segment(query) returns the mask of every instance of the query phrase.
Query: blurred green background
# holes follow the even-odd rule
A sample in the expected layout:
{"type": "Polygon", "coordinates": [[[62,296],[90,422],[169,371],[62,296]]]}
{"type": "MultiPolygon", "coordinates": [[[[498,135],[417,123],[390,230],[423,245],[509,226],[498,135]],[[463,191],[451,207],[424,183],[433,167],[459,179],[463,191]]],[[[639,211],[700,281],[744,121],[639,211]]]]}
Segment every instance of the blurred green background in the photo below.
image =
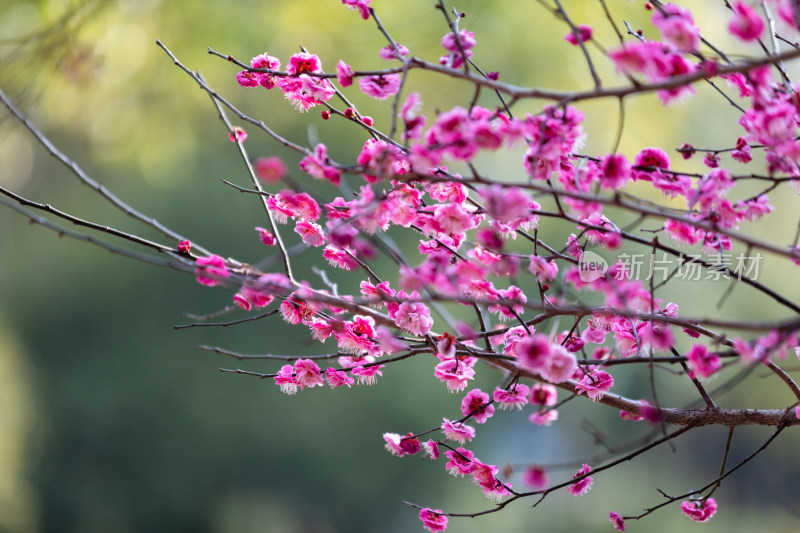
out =
{"type": "MultiPolygon", "coordinates": [[[[231,290],[202,288],[189,276],[126,260],[95,247],[58,236],[6,208],[0,209],[0,532],[393,532],[421,530],[415,512],[400,500],[465,513],[489,507],[469,481],[449,477],[440,464],[389,456],[382,447],[381,433],[418,431],[438,425],[441,413],[456,417],[460,398],[429,377],[434,363],[428,358],[388,369],[377,387],[335,391],[315,389],[287,398],[271,382],[216,372],[218,367],[246,367],[242,363],[195,349],[203,343],[248,353],[322,354],[331,349],[309,341],[304,329],[287,326],[276,317],[231,328],[173,330],[172,325],[187,322],[182,313],[211,313],[230,303],[231,290]]],[[[329,71],[341,57],[359,70],[384,67],[376,52],[385,44],[375,27],[333,0],[271,1],[4,1],[0,7],[0,86],[68,156],[127,202],[219,254],[252,263],[264,258],[252,227],[265,224],[257,201],[220,183],[222,177],[247,186],[248,179],[210,100],[154,44],[157,38],[227,98],[286,137],[302,144],[324,141],[337,161],[353,161],[364,135],[339,121],[322,122],[316,110],[299,115],[275,92],[240,89],[232,65],[205,53],[208,46],[246,61],[265,50],[285,61],[302,46],[318,54],[329,71]]],[[[569,493],[553,494],[537,509],[521,501],[495,516],[451,521],[451,531],[608,531],[608,510],[630,515],[661,500],[654,486],[674,494],[705,483],[717,472],[726,431],[711,427],[678,442],[675,453],[664,447],[600,477],[577,509],[569,493]]],[[[468,14],[461,25],[477,35],[476,62],[508,82],[563,89],[590,87],[579,51],[562,42],[566,27],[536,3],[465,0],[455,6],[468,14]]],[[[711,531],[790,530],[798,520],[796,431],[788,431],[769,453],[725,482],[717,495],[721,511],[707,526],[693,526],[672,506],[641,523],[630,523],[629,530],[683,531],[692,526],[711,531]]],[[[614,410],[577,401],[563,407],[560,422],[548,429],[531,426],[525,413],[499,413],[471,446],[485,463],[574,463],[552,473],[552,479],[568,479],[580,458],[602,451],[581,427],[588,419],[618,444],[648,430],[620,423],[614,410]]],[[[18,123],[2,113],[0,125],[0,183],[7,188],[85,218],[155,239],[159,237],[102,201],[45,152],[18,123]]],[[[631,157],[644,146],[731,146],[739,134],[731,108],[708,87],[700,86],[695,100],[662,110],[651,96],[630,100],[622,149],[631,157]]],[[[436,60],[445,23],[430,1],[373,1],[393,37],[423,58],[436,60]]],[[[471,91],[427,73],[413,73],[407,90],[422,90],[426,114],[469,102],[471,91]]],[[[675,283],[660,295],[695,316],[713,313],[728,284],[675,283]]],[[[615,101],[580,105],[586,116],[587,154],[610,151],[617,122],[615,101]]],[[[785,391],[756,372],[738,394],[723,397],[730,406],[781,407],[791,402],[785,391]]],[[[739,286],[723,307],[726,317],[787,317],[785,310],[739,286]]],[[[566,2],[574,22],[594,24],[599,41],[610,47],[616,42],[596,2],[566,2]]],[[[695,13],[706,37],[728,47],[722,23],[726,15],[718,2],[704,2],[695,13]]],[[[763,279],[800,301],[796,272],[785,260],[764,263],[763,279]]],[[[296,168],[297,158],[248,126],[250,156],[284,156],[293,177],[307,181],[296,168]]],[[[756,229],[775,243],[789,243],[797,221],[776,215],[756,229]]],[[[520,152],[480,159],[498,176],[521,180],[520,152]]],[[[769,431],[745,427],[737,431],[731,455],[737,461],[761,443],[769,431]]],[[[614,16],[652,33],[640,1],[613,4],[614,16]]],[[[617,392],[640,398],[649,394],[641,373],[619,370],[617,392]]],[[[391,119],[389,106],[362,98],[354,87],[347,94],[384,129],[391,119]]],[[[544,220],[540,235],[555,245],[563,243],[570,229],[544,220]]],[[[771,198],[780,211],[797,213],[797,195],[783,194],[771,198]]],[[[313,252],[296,260],[302,276],[315,281],[313,252]]],[[[483,367],[474,386],[492,389],[498,375],[483,367]]],[[[693,392],[683,386],[663,391],[665,404],[693,392]]],[[[274,372],[275,363],[252,363],[247,369],[274,372]]],[[[523,102],[514,111],[537,111],[542,102],[523,102]]],[[[604,79],[615,81],[610,69],[600,66],[604,79]]]]}

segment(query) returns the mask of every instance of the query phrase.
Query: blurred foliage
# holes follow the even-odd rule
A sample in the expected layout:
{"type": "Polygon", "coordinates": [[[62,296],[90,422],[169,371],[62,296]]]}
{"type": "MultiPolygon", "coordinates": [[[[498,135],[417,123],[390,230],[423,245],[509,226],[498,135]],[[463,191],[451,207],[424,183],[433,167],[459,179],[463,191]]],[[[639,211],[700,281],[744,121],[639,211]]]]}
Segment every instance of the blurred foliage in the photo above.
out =
{"type": "MultiPolygon", "coordinates": [[[[172,330],[185,312],[208,313],[229,305],[229,290],[204,290],[189,277],[131,262],[84,244],[61,239],[4,208],[0,213],[0,530],[18,532],[252,532],[419,531],[415,511],[398,503],[404,499],[465,513],[489,506],[467,481],[450,479],[439,465],[387,456],[380,433],[419,430],[441,423],[431,413],[458,412],[459,399],[428,377],[434,364],[428,358],[389,368],[375,389],[314,390],[286,398],[270,382],[215,372],[217,367],[241,367],[241,363],[192,348],[197,344],[219,345],[246,353],[324,353],[326,348],[306,341],[305,334],[274,317],[234,328],[172,330]]],[[[68,155],[126,201],[218,253],[256,263],[264,254],[251,228],[264,223],[258,202],[219,183],[221,177],[246,185],[246,175],[209,100],[154,44],[159,37],[189,68],[197,68],[221,94],[286,137],[302,144],[323,140],[337,161],[352,161],[364,136],[338,121],[323,122],[315,110],[300,116],[276,93],[238,88],[233,65],[206,54],[206,46],[244,60],[266,51],[285,60],[301,46],[320,55],[329,71],[341,57],[358,69],[382,68],[377,52],[385,44],[372,21],[366,22],[334,0],[197,2],[139,1],[4,0],[0,9],[0,85],[68,155]]],[[[701,484],[714,473],[724,442],[724,430],[713,428],[678,442],[676,455],[663,449],[600,477],[576,514],[569,493],[553,494],[536,510],[521,502],[496,515],[451,523],[453,531],[587,530],[607,531],[607,511],[632,512],[660,501],[651,481],[671,493],[701,484]]],[[[537,3],[464,0],[456,6],[468,14],[461,24],[478,35],[475,61],[507,82],[568,90],[587,88],[587,71],[579,52],[561,41],[567,28],[537,3]]],[[[149,237],[158,237],[100,200],[43,151],[19,125],[3,114],[0,123],[0,184],[77,215],[149,237]]],[[[789,530],[796,481],[787,474],[798,465],[792,447],[780,442],[772,453],[724,484],[720,511],[705,531],[789,530]]],[[[708,116],[696,114],[698,102],[661,109],[652,95],[630,100],[621,149],[632,155],[644,146],[733,144],[735,137],[714,135],[735,126],[735,116],[709,87],[699,86],[697,98],[708,116]]],[[[598,451],[577,413],[587,406],[566,404],[558,426],[534,428],[518,413],[497,416],[474,444],[483,461],[560,462],[598,451]]],[[[392,36],[423,58],[436,60],[446,25],[431,3],[374,1],[392,36]]],[[[470,100],[472,93],[460,84],[415,71],[406,90],[421,90],[427,115],[470,100]]],[[[588,152],[610,151],[618,123],[616,102],[604,101],[579,106],[587,116],[588,152]]],[[[663,295],[697,314],[712,313],[727,284],[711,285],[701,297],[694,284],[675,284],[663,295]]],[[[722,310],[735,317],[738,309],[767,318],[785,313],[738,286],[722,310]]],[[[600,43],[617,42],[596,2],[575,1],[569,7],[573,21],[595,25],[600,43]]],[[[248,127],[250,155],[281,155],[294,168],[298,158],[248,127]]],[[[586,410],[595,425],[627,434],[607,436],[616,443],[631,437],[612,411],[600,407],[586,410]]],[[[521,180],[520,152],[486,158],[497,175],[521,180]]],[[[611,3],[616,17],[646,29],[649,14],[637,3],[611,3]]],[[[347,94],[383,128],[391,119],[389,107],[352,92],[347,94]]],[[[760,391],[736,400],[762,408],[787,403],[784,390],[760,391]]],[[[731,454],[742,458],[764,438],[763,431],[741,429],[731,454]]],[[[688,523],[673,506],[654,517],[660,531],[683,531],[688,523]]],[[[758,228],[776,239],[794,228],[777,216],[758,228]]],[[[693,6],[700,21],[720,16],[717,1],[693,6]]],[[[550,240],[563,243],[570,228],[543,221],[550,240]]],[[[717,24],[702,27],[711,41],[728,44],[717,24]]],[[[298,259],[300,272],[312,279],[313,252],[298,259]]],[[[494,372],[484,367],[476,386],[493,388],[494,372]]],[[[773,203],[789,213],[797,198],[775,197],[773,203]]],[[[790,275],[786,264],[763,273],[773,279],[790,275]]],[[[514,112],[536,111],[543,102],[523,102],[514,112]]],[[[798,284],[786,284],[787,297],[800,298],[798,284]]],[[[678,402],[691,389],[664,392],[678,402]]],[[[618,392],[645,397],[646,387],[618,392]]],[[[599,66],[603,79],[616,79],[607,66],[599,66]]],[[[270,372],[274,362],[247,367],[270,372]]],[[[552,475],[571,476],[572,466],[552,475]]],[[[488,93],[480,101],[495,106],[488,93]]]]}

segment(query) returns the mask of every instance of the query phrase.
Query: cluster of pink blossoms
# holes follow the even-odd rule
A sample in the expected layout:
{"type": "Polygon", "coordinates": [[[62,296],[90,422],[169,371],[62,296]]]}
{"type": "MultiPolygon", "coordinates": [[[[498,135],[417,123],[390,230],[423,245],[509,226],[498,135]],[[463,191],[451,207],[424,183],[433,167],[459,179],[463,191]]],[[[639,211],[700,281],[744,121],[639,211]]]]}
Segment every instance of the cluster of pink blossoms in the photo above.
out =
{"type": "MultiPolygon", "coordinates": [[[[679,151],[684,161],[703,151],[704,173],[681,172],[662,149],[646,146],[631,158],[619,152],[593,157],[582,155],[584,114],[570,104],[544,106],[540,113],[513,117],[507,109],[453,106],[430,119],[421,113],[422,99],[415,91],[397,102],[400,142],[374,132],[374,121],[349,106],[340,116],[366,127],[370,133],[351,166],[335,163],[325,144],[319,143],[298,163],[304,173],[337,187],[354,170],[365,179],[347,200],[340,195],[323,204],[307,193],[288,189],[268,195],[267,205],[277,224],[290,224],[306,246],[318,249],[329,265],[353,272],[363,268],[371,275],[360,283],[360,297],[318,291],[279,274],[264,274],[243,282],[233,301],[244,309],[266,307],[278,296],[284,321],[308,327],[312,337],[322,343],[335,338],[339,367],[322,371],[312,359],[300,359],[276,373],[273,380],[285,394],[326,384],[332,388],[373,383],[382,373],[381,356],[426,347],[439,360],[431,373],[452,392],[464,392],[476,375],[477,361],[486,355],[468,326],[456,335],[435,333],[430,301],[440,299],[464,305],[484,306],[497,325],[481,328],[492,356],[502,354],[517,373],[512,382],[489,393],[475,387],[460,397],[461,420],[442,419],[440,440],[421,441],[413,434],[384,433],[386,450],[399,457],[421,453],[438,460],[440,445],[445,446],[446,470],[457,476],[468,476],[494,502],[515,492],[498,478],[498,467],[483,463],[462,446],[476,437],[476,428],[468,423],[485,424],[500,410],[533,406],[530,422],[545,427],[558,419],[556,385],[600,403],[615,384],[605,364],[615,358],[638,358],[674,351],[679,306],[654,297],[654,290],[630,276],[623,261],[613,262],[603,276],[586,279],[578,265],[587,249],[618,249],[627,235],[592,196],[600,190],[614,193],[632,182],[649,185],[667,199],[683,203],[686,209],[666,215],[660,231],[678,243],[721,254],[732,249],[730,231],[773,212],[766,193],[732,201],[738,180],[721,164],[725,154],[683,146],[679,151]],[[550,284],[600,294],[599,310],[581,317],[586,326],[544,335],[525,322],[530,300],[555,309],[569,301],[550,292],[550,284]],[[558,209],[578,227],[562,248],[523,254],[510,242],[539,229],[540,217],[549,215],[534,198],[539,185],[559,188],[558,209]],[[399,262],[396,280],[381,281],[365,264],[378,255],[370,237],[395,227],[414,230],[418,235],[419,262],[399,262]],[[459,175],[446,164],[471,164],[479,154],[521,146],[525,149],[520,165],[530,182],[519,186],[459,175]],[[377,312],[355,311],[363,303],[377,312]],[[527,269],[531,283],[518,282],[527,269]]],[[[800,176],[800,145],[797,141],[800,85],[790,88],[774,80],[768,66],[722,75],[747,103],[739,122],[742,130],[729,157],[743,165],[752,162],[754,149],[763,151],[770,171],[800,176]]],[[[700,55],[701,35],[690,11],[669,2],[654,9],[651,21],[661,40],[635,39],[607,53],[619,72],[652,84],[699,73],[713,79],[720,66],[700,55]]],[[[299,111],[330,100],[337,90],[316,55],[303,52],[291,56],[286,72],[280,72],[280,60],[264,53],[236,77],[243,87],[279,88],[299,111]]],[[[335,82],[345,89],[357,81],[362,93],[380,101],[399,94],[402,78],[396,73],[362,75],[341,59],[336,65],[335,82]]],[[[800,352],[796,335],[773,332],[752,342],[736,338],[732,345],[745,365],[800,352]]],[[[438,62],[456,70],[470,61],[477,43],[474,33],[461,29],[440,39],[446,53],[438,62]]],[[[728,31],[743,42],[758,41],[766,24],[748,3],[734,2],[728,31]]],[[[691,378],[706,380],[722,369],[720,354],[702,344],[693,344],[684,356],[691,378]]],[[[232,276],[225,259],[214,255],[197,259],[195,272],[198,282],[212,287],[232,276]]],[[[288,172],[280,159],[258,159],[254,168],[264,183],[276,183],[288,172]]],[[[715,514],[716,502],[711,498],[681,504],[683,513],[702,523],[715,514]]],[[[658,422],[660,409],[641,399],[635,412],[620,411],[625,420],[658,422]]],[[[445,531],[448,519],[442,511],[423,508],[418,516],[429,531],[445,531]]],[[[532,464],[523,471],[522,482],[538,491],[548,487],[547,471],[532,464]]],[[[677,84],[656,91],[664,105],[692,96],[691,84],[677,84]]],[[[583,463],[567,490],[577,497],[592,487],[591,467],[583,463]]],[[[378,53],[383,60],[409,63],[410,50],[393,42],[378,53]]],[[[592,27],[580,24],[564,38],[575,46],[593,39],[592,27]]],[[[776,0],[777,14],[788,24],[795,25],[790,0],[776,0]]],[[[370,17],[369,0],[342,0],[365,19],[370,17]]],[[[277,244],[273,230],[257,227],[263,245],[277,244]]],[[[608,516],[615,530],[625,531],[623,517],[614,511],[608,516]]],[[[689,338],[700,336],[691,323],[681,333],[689,338]]]]}

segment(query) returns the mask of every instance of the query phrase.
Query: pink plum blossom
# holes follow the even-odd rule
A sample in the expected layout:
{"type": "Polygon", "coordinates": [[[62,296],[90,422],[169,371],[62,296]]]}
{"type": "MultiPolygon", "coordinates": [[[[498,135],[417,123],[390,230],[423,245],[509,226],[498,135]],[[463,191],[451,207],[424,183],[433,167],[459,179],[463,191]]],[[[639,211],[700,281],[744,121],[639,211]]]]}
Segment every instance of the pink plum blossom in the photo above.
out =
{"type": "Polygon", "coordinates": [[[297,223],[295,227],[295,232],[299,234],[306,245],[317,247],[322,246],[325,242],[326,238],[321,226],[311,221],[305,220],[297,223]]]}
{"type": "Polygon", "coordinates": [[[528,486],[535,490],[543,490],[548,486],[549,480],[546,470],[533,464],[525,469],[522,475],[522,482],[528,486]]]}
{"type": "Polygon", "coordinates": [[[434,375],[441,381],[447,384],[447,387],[450,392],[460,391],[466,388],[468,380],[473,379],[475,372],[473,368],[456,358],[439,363],[434,370],[434,375]]]}
{"type": "Polygon", "coordinates": [[[663,6],[662,10],[655,10],[652,19],[653,24],[658,28],[664,41],[671,46],[678,52],[687,53],[692,53],[697,49],[700,43],[700,34],[699,29],[695,26],[691,12],[687,9],[672,3],[668,3],[663,6]]]}
{"type": "Polygon", "coordinates": [[[287,364],[282,366],[282,367],[275,377],[273,378],[276,384],[280,386],[280,391],[288,395],[294,395],[296,392],[299,384],[294,375],[294,368],[290,365],[287,364]]]}
{"type": "Polygon", "coordinates": [[[273,246],[278,242],[274,234],[268,230],[262,227],[255,227],[255,230],[259,232],[259,238],[262,243],[266,246],[273,246]]]}
{"type": "Polygon", "coordinates": [[[541,426],[548,426],[558,419],[558,411],[555,409],[548,409],[543,411],[537,411],[533,413],[529,416],[529,421],[534,424],[541,426]]]}
{"type": "Polygon", "coordinates": [[[493,399],[495,403],[497,403],[500,409],[506,409],[511,407],[515,407],[518,409],[522,409],[528,402],[528,396],[530,392],[530,388],[526,385],[518,383],[511,386],[507,389],[496,388],[493,394],[493,399]]]}
{"type": "Polygon", "coordinates": [[[728,30],[734,35],[743,41],[750,42],[758,40],[761,36],[765,28],[765,24],[763,20],[748,3],[738,0],[732,7],[734,13],[734,17],[728,25],[728,30]]]}
{"type": "Polygon", "coordinates": [[[238,126],[234,126],[228,136],[230,141],[236,143],[242,143],[246,140],[248,136],[246,131],[242,128],[238,126]]]}
{"type": "Polygon", "coordinates": [[[385,447],[388,452],[396,456],[401,457],[405,454],[404,450],[400,447],[400,435],[395,433],[384,433],[383,438],[385,442],[385,447]]]}
{"type": "Polygon", "coordinates": [[[397,326],[415,335],[422,336],[426,335],[431,328],[433,324],[429,309],[422,302],[402,302],[399,306],[393,317],[397,326]]]}
{"type": "MultiPolygon", "coordinates": [[[[585,495],[590,489],[594,479],[590,476],[587,476],[571,485],[566,489],[575,496],[585,495]]],[[[591,467],[584,463],[581,468],[573,475],[573,478],[577,478],[585,475],[591,472],[591,467]]]]}
{"type": "Polygon", "coordinates": [[[583,377],[576,385],[576,391],[579,395],[585,393],[588,397],[594,401],[599,401],[608,390],[613,386],[614,382],[613,377],[605,371],[599,370],[594,370],[583,377]]]}
{"type": "Polygon", "coordinates": [[[359,267],[358,263],[354,257],[355,251],[348,248],[341,248],[331,245],[325,247],[322,255],[332,265],[345,270],[353,270],[359,267]]]}
{"type": "Polygon", "coordinates": [[[273,183],[281,180],[287,173],[287,167],[280,157],[274,156],[270,157],[257,158],[254,164],[254,169],[258,178],[266,183],[273,183]]]}
{"type": "Polygon", "coordinates": [[[476,388],[466,394],[462,400],[461,405],[461,411],[464,416],[472,416],[476,423],[483,424],[490,417],[494,414],[495,410],[494,406],[489,403],[489,395],[476,388]]]}
{"type": "Polygon", "coordinates": [[[309,359],[298,359],[294,365],[294,369],[297,382],[302,389],[306,387],[312,388],[317,386],[321,386],[324,384],[323,379],[318,365],[309,359]]]}
{"type": "Polygon", "coordinates": [[[382,376],[382,372],[381,370],[385,365],[374,365],[369,367],[357,366],[351,369],[350,371],[360,385],[365,385],[370,386],[375,384],[377,380],[377,376],[382,376]]]}
{"type": "Polygon", "coordinates": [[[337,80],[342,87],[347,87],[353,84],[354,75],[352,69],[349,65],[342,60],[339,60],[336,68],[337,80]]]}
{"type": "Polygon", "coordinates": [[[359,79],[359,85],[363,93],[375,99],[384,100],[394,95],[399,91],[401,79],[399,75],[395,74],[387,74],[383,75],[364,76],[359,79]]]}
{"type": "Polygon", "coordinates": [[[516,343],[514,350],[520,365],[526,368],[536,371],[544,365],[550,355],[551,347],[551,343],[548,337],[542,334],[536,333],[533,335],[525,338],[516,343]]]}
{"type": "Polygon", "coordinates": [[[419,517],[422,522],[424,528],[433,533],[441,532],[446,530],[448,522],[448,517],[442,514],[442,511],[438,509],[434,510],[428,508],[424,508],[419,512],[419,517]]]}
{"type": "Polygon", "coordinates": [[[611,522],[612,526],[615,531],[624,532],[625,530],[625,526],[624,521],[622,517],[619,513],[613,511],[609,513],[609,521],[611,522]]]}
{"type": "Polygon", "coordinates": [[[443,422],[441,429],[446,439],[455,441],[464,444],[464,442],[471,441],[475,436],[476,432],[474,428],[461,422],[453,422],[446,418],[443,418],[443,422]]]}
{"type": "Polygon", "coordinates": [[[440,452],[439,447],[437,442],[431,439],[421,444],[425,453],[426,457],[435,460],[439,458],[440,452]]]}
{"type": "Polygon", "coordinates": [[[713,352],[709,352],[706,346],[694,344],[686,354],[688,365],[690,369],[690,377],[708,378],[715,373],[721,368],[721,362],[719,356],[713,352]]]}
{"type": "Polygon", "coordinates": [[[367,20],[370,16],[370,11],[369,5],[371,0],[342,0],[342,3],[347,7],[358,12],[362,19],[367,20]]]}
{"type": "Polygon", "coordinates": [[[560,345],[555,345],[552,350],[544,365],[538,369],[539,374],[544,378],[553,383],[560,383],[569,379],[577,367],[576,357],[570,353],[560,345]]]}
{"type": "Polygon", "coordinates": [[[333,185],[338,185],[340,180],[340,174],[337,168],[331,165],[327,153],[327,147],[321,143],[315,147],[313,155],[307,156],[300,161],[299,165],[302,170],[317,179],[329,180],[333,185]]]}
{"type": "Polygon", "coordinates": [[[195,262],[196,266],[194,272],[197,282],[203,285],[211,287],[220,285],[224,279],[229,277],[230,273],[224,259],[216,254],[213,254],[207,257],[198,257],[195,262]]]}
{"type": "Polygon", "coordinates": [[[614,190],[620,188],[625,185],[632,176],[632,169],[631,164],[623,154],[608,154],[601,160],[601,169],[602,173],[600,179],[600,185],[604,188],[614,190]]]}
{"type": "Polygon", "coordinates": [[[342,386],[347,386],[349,389],[354,384],[354,379],[346,374],[346,372],[329,367],[326,371],[325,378],[326,383],[333,389],[342,386]]]}
{"type": "Polygon", "coordinates": [[[575,32],[571,31],[566,35],[564,37],[565,40],[571,44],[577,46],[581,42],[585,42],[591,39],[593,31],[592,27],[584,24],[579,24],[576,28],[575,32]],[[575,33],[579,36],[576,39],[575,33]]]}
{"type": "Polygon", "coordinates": [[[409,51],[407,47],[401,44],[397,44],[397,50],[393,45],[389,44],[383,48],[379,52],[379,56],[385,60],[402,59],[404,57],[409,55],[409,51]]]}
{"type": "Polygon", "coordinates": [[[473,452],[467,450],[462,447],[458,447],[455,451],[451,450],[445,451],[445,456],[449,459],[444,468],[453,476],[462,476],[467,474],[471,474],[475,466],[473,462],[474,456],[473,452]]]}
{"type": "Polygon", "coordinates": [[[704,500],[695,500],[685,501],[681,503],[681,510],[685,516],[696,522],[706,522],[716,513],[717,505],[714,498],[708,498],[704,500]]]}
{"type": "Polygon", "coordinates": [[[550,384],[542,383],[536,383],[531,388],[529,400],[531,404],[550,407],[556,404],[557,400],[557,391],[556,387],[550,384]]]}
{"type": "Polygon", "coordinates": [[[418,453],[422,450],[422,446],[418,438],[414,437],[413,433],[409,432],[406,437],[402,437],[399,442],[399,446],[406,454],[410,455],[414,455],[418,453]]]}

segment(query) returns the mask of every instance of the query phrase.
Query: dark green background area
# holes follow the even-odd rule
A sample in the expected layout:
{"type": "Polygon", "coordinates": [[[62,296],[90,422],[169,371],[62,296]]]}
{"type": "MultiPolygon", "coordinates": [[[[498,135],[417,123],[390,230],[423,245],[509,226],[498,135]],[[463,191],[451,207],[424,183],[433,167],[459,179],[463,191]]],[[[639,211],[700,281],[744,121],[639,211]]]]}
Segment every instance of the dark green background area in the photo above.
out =
{"type": "MultiPolygon", "coordinates": [[[[244,363],[195,348],[204,343],[246,353],[322,354],[335,348],[311,341],[305,328],[285,324],[278,316],[230,328],[171,328],[189,321],[182,313],[210,313],[230,304],[232,289],[200,287],[191,276],[138,263],[27,223],[23,216],[0,206],[0,532],[391,532],[422,531],[415,510],[400,503],[404,500],[457,512],[473,512],[491,506],[467,480],[451,478],[440,462],[391,457],[383,448],[382,432],[424,431],[459,415],[460,395],[452,395],[431,376],[436,359],[427,356],[389,367],[374,387],[306,390],[288,398],[269,380],[217,372],[219,367],[275,372],[277,363],[244,363]]],[[[154,44],[157,37],[236,105],[300,145],[325,141],[336,161],[353,162],[365,136],[341,121],[322,121],[317,110],[299,115],[275,92],[242,89],[235,83],[233,66],[206,53],[207,45],[245,60],[266,50],[284,61],[302,45],[319,54],[329,71],[341,57],[359,69],[385,67],[377,52],[385,43],[373,26],[333,0],[282,2],[69,2],[5,0],[0,8],[0,85],[66,154],[127,202],[219,254],[255,264],[268,254],[252,228],[266,224],[258,201],[221,184],[220,177],[247,186],[248,177],[210,101],[154,44]]],[[[531,510],[532,501],[519,502],[498,515],[451,521],[451,531],[609,531],[608,511],[630,514],[662,501],[654,487],[677,494],[716,476],[726,431],[711,427],[676,442],[677,450],[659,449],[596,478],[594,489],[579,502],[562,490],[531,510]]],[[[462,26],[477,32],[476,61],[508,82],[562,89],[587,88],[588,78],[578,52],[561,41],[566,28],[534,2],[490,2],[471,0],[456,4],[467,16],[462,26]]],[[[527,413],[499,412],[469,447],[487,464],[571,464],[550,474],[553,481],[570,478],[582,458],[602,451],[586,430],[587,421],[603,429],[611,442],[623,443],[651,429],[620,422],[612,409],[571,401],[552,428],[529,425],[527,413]]],[[[673,505],[629,530],[684,531],[691,526],[711,531],[788,530],[797,524],[796,431],[789,431],[766,458],[743,469],[717,492],[720,511],[709,525],[692,526],[673,505]]],[[[0,185],[79,216],[158,240],[164,239],[103,202],[53,159],[4,113],[0,115],[0,185]]],[[[633,154],[644,146],[702,143],[713,131],[736,122],[710,91],[697,97],[722,118],[717,125],[683,107],[664,111],[650,97],[632,102],[622,148],[633,154]],[[636,125],[645,112],[651,124],[636,125]]],[[[446,26],[430,2],[373,2],[394,37],[424,59],[436,60],[446,26]]],[[[406,90],[420,90],[428,117],[455,104],[469,105],[471,90],[427,73],[414,73],[406,90]]],[[[602,103],[585,105],[589,152],[610,150],[616,106],[602,103]]],[[[335,191],[304,176],[296,167],[299,158],[247,125],[250,156],[281,155],[292,176],[331,198],[335,191]]],[[[757,407],[781,407],[791,400],[781,388],[765,391],[760,375],[742,395],[724,400],[757,407]]],[[[680,286],[662,295],[702,314],[712,309],[725,287],[715,286],[700,299],[694,286],[680,286]]],[[[768,432],[746,427],[737,431],[730,460],[739,460],[761,444],[768,432]]],[[[347,95],[384,130],[392,117],[388,104],[364,99],[354,86],[347,95]]],[[[479,160],[499,176],[521,179],[520,152],[479,160]]],[[[619,370],[617,393],[647,397],[646,373],[619,370]]],[[[300,277],[317,282],[318,249],[295,258],[300,277]]],[[[603,27],[594,2],[574,2],[573,19],[603,27]]],[[[764,318],[782,313],[738,290],[729,301],[734,316],[743,303],[761,307],[764,318]]],[[[620,16],[641,28],[649,15],[636,3],[623,3],[620,16]]],[[[499,375],[481,366],[474,386],[492,390],[499,375]]],[[[358,280],[326,266],[327,273],[350,290],[358,280]]],[[[413,236],[394,231],[400,247],[413,252],[413,236]]],[[[552,226],[553,244],[564,243],[569,228],[552,226]]],[[[677,403],[693,389],[681,388],[663,393],[677,403]]],[[[542,102],[524,102],[518,113],[537,110],[542,102]]],[[[597,34],[610,46],[614,41],[607,27],[597,34]]],[[[787,199],[773,201],[785,210],[787,199]]]]}

